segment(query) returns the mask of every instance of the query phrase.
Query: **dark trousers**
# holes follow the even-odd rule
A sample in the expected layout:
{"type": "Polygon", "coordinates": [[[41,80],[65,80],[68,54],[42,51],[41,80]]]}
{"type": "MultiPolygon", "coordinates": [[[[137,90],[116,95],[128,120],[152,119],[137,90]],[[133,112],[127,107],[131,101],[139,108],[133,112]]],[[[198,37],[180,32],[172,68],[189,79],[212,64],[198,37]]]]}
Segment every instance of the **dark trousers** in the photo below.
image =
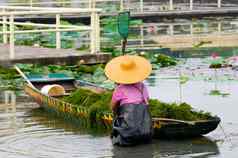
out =
{"type": "Polygon", "coordinates": [[[114,145],[127,146],[150,142],[152,138],[152,121],[148,106],[147,105],[139,104],[138,105],[132,104],[128,104],[120,106],[117,110],[117,115],[114,120],[113,122],[112,137],[112,141],[114,145]]]}

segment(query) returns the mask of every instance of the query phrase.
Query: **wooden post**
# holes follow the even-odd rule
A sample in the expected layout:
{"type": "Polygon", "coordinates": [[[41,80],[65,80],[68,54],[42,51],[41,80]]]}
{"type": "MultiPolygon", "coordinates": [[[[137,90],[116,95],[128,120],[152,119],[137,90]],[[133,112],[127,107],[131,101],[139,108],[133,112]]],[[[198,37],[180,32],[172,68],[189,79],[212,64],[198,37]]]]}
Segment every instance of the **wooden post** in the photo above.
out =
{"type": "MultiPolygon", "coordinates": [[[[3,29],[2,27],[3,31],[3,43],[6,44],[7,44],[8,40],[7,37],[8,39],[7,35],[6,31],[7,33],[7,23],[6,25],[7,21],[7,17],[5,16],[3,16],[3,29]]],[[[4,14],[5,10],[4,8],[2,12],[3,12],[4,14]]]]}
{"type": "Polygon", "coordinates": [[[144,0],[140,0],[140,12],[143,13],[144,11],[144,0]]]}
{"type": "Polygon", "coordinates": [[[57,30],[60,29],[60,14],[56,14],[56,49],[60,49],[61,47],[61,35],[60,31],[57,30]]]}
{"type": "Polygon", "coordinates": [[[174,9],[173,6],[173,0],[169,0],[169,10],[173,10],[174,9]]]}
{"type": "Polygon", "coordinates": [[[121,12],[124,11],[124,1],[122,0],[120,0],[120,10],[121,12]]]}
{"type": "Polygon", "coordinates": [[[90,44],[91,54],[94,54],[95,52],[96,47],[95,40],[95,33],[96,35],[95,28],[95,14],[94,10],[91,14],[91,25],[90,23],[91,27],[90,37],[91,39],[90,40],[90,44]]]}
{"type": "Polygon", "coordinates": [[[30,7],[33,7],[33,0],[30,0],[30,7]]]}
{"type": "MultiPolygon", "coordinates": [[[[98,21],[96,21],[100,19],[99,18],[96,12],[97,11],[92,11],[91,14],[91,19],[90,26],[91,24],[90,40],[90,44],[91,54],[93,54],[97,52],[98,51],[100,51],[97,49],[100,49],[100,39],[98,39],[100,35],[100,28],[99,24],[100,25],[98,21]]],[[[95,0],[91,0],[91,8],[94,9],[96,8],[96,2],[95,0]]]]}
{"type": "Polygon", "coordinates": [[[92,8],[92,0],[89,0],[89,8],[92,8]]]}
{"type": "Polygon", "coordinates": [[[222,30],[222,26],[220,20],[218,23],[218,34],[221,34],[222,30]]]}
{"type": "Polygon", "coordinates": [[[193,35],[193,23],[191,23],[190,26],[190,34],[193,35]]]}
{"type": "Polygon", "coordinates": [[[15,38],[14,33],[14,15],[10,15],[10,20],[9,18],[10,26],[10,59],[14,59],[15,57],[15,46],[14,42],[15,38]]]}
{"type": "Polygon", "coordinates": [[[140,40],[141,47],[144,47],[144,30],[143,23],[140,27],[140,31],[141,41],[140,40]]]}
{"type": "Polygon", "coordinates": [[[95,30],[96,28],[95,33],[95,38],[96,36],[95,40],[96,48],[95,47],[96,53],[100,52],[100,17],[98,13],[95,13],[95,30]]]}
{"type": "Polygon", "coordinates": [[[96,0],[92,0],[92,8],[94,8],[95,10],[96,6],[96,0]]]}
{"type": "Polygon", "coordinates": [[[217,7],[220,8],[221,8],[221,0],[217,0],[217,7]]]}
{"type": "Polygon", "coordinates": [[[16,104],[16,96],[14,92],[12,91],[6,91],[4,92],[5,96],[5,105],[10,105],[15,106],[16,104]]]}
{"type": "Polygon", "coordinates": [[[174,35],[174,29],[173,24],[171,24],[169,25],[170,33],[171,36],[174,35]]]}
{"type": "Polygon", "coordinates": [[[193,0],[190,0],[190,10],[193,10],[193,0]]]}

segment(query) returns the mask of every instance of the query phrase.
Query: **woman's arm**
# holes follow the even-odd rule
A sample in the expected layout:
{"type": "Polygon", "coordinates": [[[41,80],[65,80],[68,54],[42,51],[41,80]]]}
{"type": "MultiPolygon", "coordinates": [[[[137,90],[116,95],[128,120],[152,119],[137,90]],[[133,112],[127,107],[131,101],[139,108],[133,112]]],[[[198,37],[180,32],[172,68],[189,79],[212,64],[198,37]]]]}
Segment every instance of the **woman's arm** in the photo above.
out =
{"type": "Polygon", "coordinates": [[[111,103],[111,108],[114,113],[118,112],[117,111],[117,109],[120,104],[120,102],[123,97],[122,89],[120,85],[118,85],[115,89],[112,96],[111,103]]]}
{"type": "Polygon", "coordinates": [[[117,109],[117,108],[119,104],[117,101],[111,100],[111,108],[114,113],[116,113],[117,109]]]}
{"type": "Polygon", "coordinates": [[[149,95],[148,90],[144,83],[142,83],[143,85],[143,94],[144,100],[146,104],[149,104],[149,95]]]}

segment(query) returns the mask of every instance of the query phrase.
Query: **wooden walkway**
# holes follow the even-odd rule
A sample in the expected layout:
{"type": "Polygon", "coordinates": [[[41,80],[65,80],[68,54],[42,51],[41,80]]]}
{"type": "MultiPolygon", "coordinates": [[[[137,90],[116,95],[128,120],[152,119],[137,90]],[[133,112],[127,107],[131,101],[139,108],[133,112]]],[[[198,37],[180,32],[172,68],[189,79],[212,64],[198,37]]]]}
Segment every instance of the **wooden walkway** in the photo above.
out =
{"type": "Polygon", "coordinates": [[[152,12],[136,13],[132,13],[131,16],[135,18],[141,18],[158,17],[179,17],[183,18],[188,17],[201,16],[199,17],[206,16],[216,16],[233,15],[237,15],[238,13],[238,6],[237,8],[233,8],[227,9],[224,8],[220,9],[211,9],[187,10],[183,10],[165,11],[152,12]]]}
{"type": "MultiPolygon", "coordinates": [[[[238,7],[231,7],[233,8],[207,9],[187,10],[183,10],[163,11],[153,11],[135,12],[131,12],[131,17],[137,19],[144,19],[146,20],[155,18],[156,20],[158,17],[175,18],[179,18],[177,17],[184,18],[195,17],[214,16],[219,16],[234,15],[238,15],[238,7]]],[[[16,17],[17,21],[53,21],[54,18],[55,20],[55,17],[49,16],[33,16],[29,17],[16,17]]],[[[70,15],[64,16],[64,19],[69,20],[76,20],[81,21],[81,20],[85,22],[85,20],[89,22],[90,17],[91,16],[86,14],[84,15],[72,15],[68,14],[70,15]]],[[[118,13],[103,13],[99,15],[101,16],[99,17],[117,16],[118,13]]]]}
{"type": "Polygon", "coordinates": [[[39,47],[19,46],[15,46],[15,59],[13,59],[13,60],[9,58],[9,45],[0,44],[0,65],[5,66],[10,66],[16,63],[36,63],[48,65],[49,64],[78,64],[83,62],[86,64],[104,63],[111,59],[111,55],[109,54],[102,53],[94,54],[89,54],[91,53],[82,51],[78,51],[71,49],[59,49],[43,48],[39,47]]]}
{"type": "Polygon", "coordinates": [[[164,36],[160,36],[152,37],[151,40],[152,40],[162,47],[171,48],[175,50],[183,49],[187,48],[191,48],[196,45],[199,45],[199,43],[205,43],[200,47],[238,47],[238,34],[236,33],[232,33],[234,34],[223,34],[197,35],[180,35],[168,36],[170,35],[164,36]]]}

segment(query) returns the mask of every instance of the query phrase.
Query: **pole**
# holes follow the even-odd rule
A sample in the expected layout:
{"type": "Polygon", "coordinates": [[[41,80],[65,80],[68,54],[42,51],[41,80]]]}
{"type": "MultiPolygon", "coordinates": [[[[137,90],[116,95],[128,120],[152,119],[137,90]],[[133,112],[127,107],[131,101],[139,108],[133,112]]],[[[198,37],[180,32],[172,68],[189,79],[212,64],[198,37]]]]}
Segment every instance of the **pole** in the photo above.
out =
{"type": "Polygon", "coordinates": [[[30,0],[30,7],[33,7],[33,0],[30,0]]]}
{"type": "Polygon", "coordinates": [[[169,10],[173,10],[173,0],[169,0],[169,10]]]}
{"type": "Polygon", "coordinates": [[[193,0],[190,0],[190,10],[193,10],[193,0]]]}
{"type": "Polygon", "coordinates": [[[190,35],[193,35],[193,23],[191,23],[190,26],[190,35]]]}
{"type": "MultiPolygon", "coordinates": [[[[7,33],[7,23],[6,25],[7,21],[7,17],[5,16],[3,16],[3,29],[2,27],[3,31],[3,43],[6,44],[7,44],[8,40],[7,37],[8,39],[7,35],[6,31],[7,33]]],[[[5,9],[3,9],[2,11],[4,14],[5,10],[5,9]]]]}
{"type": "Polygon", "coordinates": [[[91,54],[94,54],[95,52],[96,47],[95,40],[96,40],[95,37],[96,32],[95,31],[95,12],[92,12],[91,15],[91,24],[89,25],[91,25],[90,40],[90,44],[91,54]]]}
{"type": "Polygon", "coordinates": [[[125,52],[127,43],[127,38],[124,38],[122,42],[122,54],[125,55],[127,53],[125,52]]]}
{"type": "Polygon", "coordinates": [[[220,8],[221,8],[221,0],[218,0],[217,3],[217,7],[220,8]]]}
{"type": "Polygon", "coordinates": [[[124,9],[124,4],[123,0],[120,0],[120,11],[122,12],[124,9]]]}
{"type": "Polygon", "coordinates": [[[142,14],[144,11],[144,0],[140,0],[140,10],[142,14]]]}
{"type": "Polygon", "coordinates": [[[170,34],[171,36],[174,35],[174,28],[173,24],[169,24],[170,34]]]}
{"type": "Polygon", "coordinates": [[[95,41],[96,47],[96,53],[100,52],[100,17],[98,13],[95,13],[95,27],[96,31],[94,32],[96,32],[95,37],[96,37],[95,41]]]}
{"type": "Polygon", "coordinates": [[[31,87],[35,89],[35,87],[26,76],[20,69],[21,68],[19,68],[15,65],[14,67],[17,71],[25,80],[31,87]]]}
{"type": "Polygon", "coordinates": [[[9,20],[10,22],[10,59],[14,59],[15,57],[15,48],[14,39],[15,41],[14,32],[14,15],[11,15],[9,20]]]}
{"type": "Polygon", "coordinates": [[[140,40],[141,47],[144,47],[144,30],[143,23],[140,27],[140,31],[141,41],[140,40]]]}
{"type": "Polygon", "coordinates": [[[61,47],[61,35],[60,31],[57,30],[60,28],[60,14],[56,14],[56,49],[60,49],[61,47]]]}

